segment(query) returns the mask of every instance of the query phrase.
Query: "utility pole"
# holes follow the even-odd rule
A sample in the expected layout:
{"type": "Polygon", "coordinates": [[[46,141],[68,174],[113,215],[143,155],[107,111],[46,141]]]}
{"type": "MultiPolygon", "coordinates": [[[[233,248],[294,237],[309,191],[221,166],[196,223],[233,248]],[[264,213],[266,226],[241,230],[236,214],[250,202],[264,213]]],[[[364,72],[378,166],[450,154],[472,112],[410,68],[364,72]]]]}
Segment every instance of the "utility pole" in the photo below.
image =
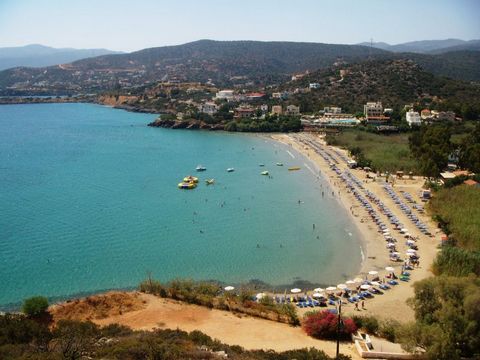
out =
{"type": "Polygon", "coordinates": [[[339,353],[340,337],[341,319],[341,311],[342,303],[340,298],[337,314],[338,312],[337,327],[337,334],[336,353],[336,359],[340,358],[339,357],[339,353]]]}

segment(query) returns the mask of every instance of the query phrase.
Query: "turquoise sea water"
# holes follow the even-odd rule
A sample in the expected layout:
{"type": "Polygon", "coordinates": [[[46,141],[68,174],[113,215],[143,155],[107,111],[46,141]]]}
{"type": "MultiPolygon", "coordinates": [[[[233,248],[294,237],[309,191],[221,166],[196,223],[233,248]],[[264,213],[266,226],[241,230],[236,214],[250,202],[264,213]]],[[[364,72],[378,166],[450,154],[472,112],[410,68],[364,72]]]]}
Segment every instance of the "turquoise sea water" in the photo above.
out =
{"type": "Polygon", "coordinates": [[[360,237],[343,208],[335,201],[325,183],[305,167],[306,160],[292,150],[261,137],[236,134],[151,128],[145,126],[156,116],[127,112],[90,104],[0,105],[0,306],[16,303],[29,296],[40,294],[51,297],[62,297],[114,288],[135,287],[150,271],[153,277],[163,280],[175,278],[215,279],[234,284],[259,279],[275,286],[286,285],[302,280],[323,284],[335,284],[357,271],[360,264],[360,237]],[[195,173],[197,164],[203,164],[209,170],[198,174],[201,178],[198,188],[192,191],[178,190],[177,185],[184,176],[195,173]],[[216,185],[205,186],[205,178],[216,178],[216,185]],[[301,171],[289,172],[287,166],[302,166],[301,171]],[[272,178],[259,175],[262,170],[269,170],[272,178]],[[232,174],[225,171],[230,167],[236,168],[232,174]],[[285,163],[283,167],[275,166],[277,162],[285,163]]]}

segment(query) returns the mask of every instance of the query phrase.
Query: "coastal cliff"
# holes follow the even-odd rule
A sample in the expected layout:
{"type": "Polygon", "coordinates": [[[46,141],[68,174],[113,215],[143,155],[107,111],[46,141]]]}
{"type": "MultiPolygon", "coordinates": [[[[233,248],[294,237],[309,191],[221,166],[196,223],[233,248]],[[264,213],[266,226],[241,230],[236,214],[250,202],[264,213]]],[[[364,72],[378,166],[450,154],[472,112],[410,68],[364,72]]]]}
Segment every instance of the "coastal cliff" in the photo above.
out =
{"type": "Polygon", "coordinates": [[[218,130],[225,130],[224,124],[208,124],[202,121],[193,119],[181,120],[170,119],[170,118],[163,119],[160,117],[154,121],[148,124],[148,126],[153,127],[157,127],[177,129],[187,129],[218,130]]]}

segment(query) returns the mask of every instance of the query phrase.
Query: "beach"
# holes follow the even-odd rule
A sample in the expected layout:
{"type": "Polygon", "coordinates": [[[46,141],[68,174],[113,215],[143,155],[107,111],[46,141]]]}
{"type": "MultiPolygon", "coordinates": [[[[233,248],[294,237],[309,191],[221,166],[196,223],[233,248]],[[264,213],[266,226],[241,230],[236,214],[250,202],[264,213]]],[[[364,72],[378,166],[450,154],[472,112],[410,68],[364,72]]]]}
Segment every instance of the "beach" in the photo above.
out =
{"type": "MultiPolygon", "coordinates": [[[[298,135],[274,134],[271,138],[290,146],[312,161],[320,172],[322,176],[328,180],[333,192],[341,204],[348,210],[353,221],[362,235],[363,241],[362,250],[365,256],[357,277],[365,278],[371,270],[379,271],[379,276],[386,274],[385,267],[392,266],[397,269],[397,274],[401,271],[401,263],[392,263],[389,259],[384,238],[366,212],[359,204],[327,162],[310,147],[301,142],[303,138],[322,145],[325,151],[332,152],[335,157],[333,150],[348,156],[345,150],[326,145],[322,137],[312,134],[303,133],[298,135]]],[[[349,304],[342,309],[347,314],[363,314],[374,315],[380,318],[390,318],[402,322],[414,320],[414,311],[407,305],[406,300],[414,295],[413,286],[414,282],[431,276],[431,266],[437,253],[440,240],[440,232],[429,216],[425,214],[418,215],[430,228],[433,236],[427,236],[415,230],[413,225],[381,187],[382,180],[364,180],[363,186],[376,195],[410,230],[413,236],[418,236],[420,266],[411,272],[410,281],[404,282],[381,295],[367,301],[365,305],[366,310],[355,311],[354,305],[349,304]]],[[[394,186],[395,191],[405,190],[412,194],[417,202],[421,203],[418,194],[425,180],[420,177],[398,180],[394,186]]],[[[366,172],[359,169],[349,169],[345,163],[340,162],[336,166],[343,171],[347,169],[359,179],[365,179],[366,172]]],[[[404,253],[406,246],[399,241],[400,252],[404,253]]],[[[300,314],[305,313],[308,309],[298,309],[300,314]]]]}

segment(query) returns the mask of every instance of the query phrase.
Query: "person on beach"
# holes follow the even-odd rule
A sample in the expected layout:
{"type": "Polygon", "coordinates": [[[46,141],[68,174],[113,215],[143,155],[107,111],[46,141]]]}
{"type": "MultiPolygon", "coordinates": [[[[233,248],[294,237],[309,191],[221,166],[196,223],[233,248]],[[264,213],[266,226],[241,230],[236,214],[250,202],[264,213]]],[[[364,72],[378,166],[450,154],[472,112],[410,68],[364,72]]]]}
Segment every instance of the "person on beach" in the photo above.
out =
{"type": "Polygon", "coordinates": [[[355,309],[356,311],[360,311],[358,305],[358,303],[355,303],[355,309]]]}
{"type": "Polygon", "coordinates": [[[365,303],[366,302],[362,301],[362,309],[365,310],[365,303]]]}

